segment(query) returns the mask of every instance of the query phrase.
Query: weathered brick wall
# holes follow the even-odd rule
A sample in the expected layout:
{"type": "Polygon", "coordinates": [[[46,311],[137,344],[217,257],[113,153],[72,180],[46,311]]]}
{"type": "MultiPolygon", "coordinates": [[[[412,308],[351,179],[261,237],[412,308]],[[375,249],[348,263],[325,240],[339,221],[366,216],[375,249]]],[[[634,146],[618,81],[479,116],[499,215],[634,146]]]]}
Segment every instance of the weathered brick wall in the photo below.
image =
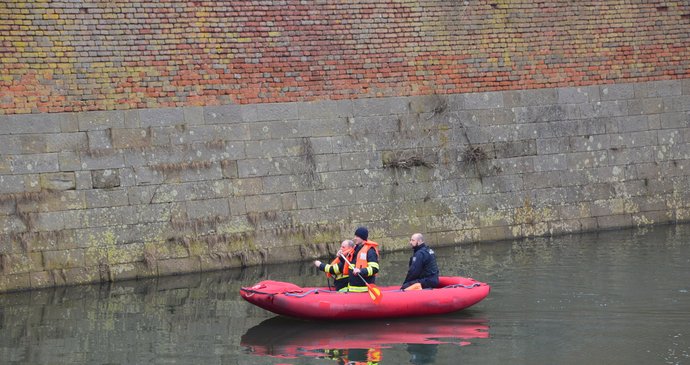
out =
{"type": "Polygon", "coordinates": [[[0,291],[153,276],[307,258],[331,254],[340,239],[351,236],[356,225],[366,224],[385,250],[404,247],[411,232],[425,231],[433,243],[459,243],[689,220],[690,95],[688,5],[676,1],[518,2],[393,1],[347,2],[81,2],[5,1],[0,4],[1,29],[0,118],[0,291]]]}
{"type": "Polygon", "coordinates": [[[0,3],[0,42],[2,67],[0,71],[0,111],[7,114],[143,108],[240,103],[239,104],[474,92],[632,82],[688,77],[690,70],[690,6],[687,1],[643,0],[578,0],[518,0],[455,0],[267,1],[249,0],[216,2],[194,1],[84,1],[73,2],[6,0],[0,3]]]}

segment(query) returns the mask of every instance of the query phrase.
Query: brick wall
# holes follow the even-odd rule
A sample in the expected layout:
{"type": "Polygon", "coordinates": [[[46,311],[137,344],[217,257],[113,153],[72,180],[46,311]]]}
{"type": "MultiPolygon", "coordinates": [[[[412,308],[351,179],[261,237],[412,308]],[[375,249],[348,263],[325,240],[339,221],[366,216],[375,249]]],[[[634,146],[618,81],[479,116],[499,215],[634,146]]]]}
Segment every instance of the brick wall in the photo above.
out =
{"type": "Polygon", "coordinates": [[[70,2],[9,0],[0,3],[0,61],[0,114],[105,110],[198,105],[241,104],[475,92],[572,86],[685,78],[690,74],[690,5],[685,1],[639,0],[590,1],[422,0],[299,1],[295,0],[267,1],[88,1],[70,2]]]}

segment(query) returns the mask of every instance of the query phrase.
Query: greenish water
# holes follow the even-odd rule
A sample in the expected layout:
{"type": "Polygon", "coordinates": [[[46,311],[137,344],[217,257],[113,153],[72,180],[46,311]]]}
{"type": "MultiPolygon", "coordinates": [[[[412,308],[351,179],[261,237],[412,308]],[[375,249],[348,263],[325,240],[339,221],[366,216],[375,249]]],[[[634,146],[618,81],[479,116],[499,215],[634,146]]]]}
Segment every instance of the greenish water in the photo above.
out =
{"type": "MultiPolygon", "coordinates": [[[[636,230],[614,231],[548,238],[474,244],[455,247],[435,247],[442,274],[470,276],[493,285],[490,297],[467,310],[439,317],[363,322],[308,322],[281,318],[242,301],[238,289],[264,279],[288,281],[303,285],[325,285],[325,279],[308,263],[270,266],[122,283],[50,289],[0,295],[0,364],[335,364],[367,359],[384,364],[690,364],[690,225],[678,225],[636,230]]],[[[399,284],[405,274],[409,251],[384,254],[379,284],[399,284]]]]}

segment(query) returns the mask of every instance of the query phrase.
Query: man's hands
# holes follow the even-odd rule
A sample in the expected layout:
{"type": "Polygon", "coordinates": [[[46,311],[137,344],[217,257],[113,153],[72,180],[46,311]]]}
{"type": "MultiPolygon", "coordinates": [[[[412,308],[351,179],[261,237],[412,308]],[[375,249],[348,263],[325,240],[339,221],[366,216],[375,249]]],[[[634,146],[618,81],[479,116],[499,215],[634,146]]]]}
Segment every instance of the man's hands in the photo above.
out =
{"type": "Polygon", "coordinates": [[[321,266],[322,262],[318,260],[316,260],[315,259],[314,264],[318,269],[321,266]]]}

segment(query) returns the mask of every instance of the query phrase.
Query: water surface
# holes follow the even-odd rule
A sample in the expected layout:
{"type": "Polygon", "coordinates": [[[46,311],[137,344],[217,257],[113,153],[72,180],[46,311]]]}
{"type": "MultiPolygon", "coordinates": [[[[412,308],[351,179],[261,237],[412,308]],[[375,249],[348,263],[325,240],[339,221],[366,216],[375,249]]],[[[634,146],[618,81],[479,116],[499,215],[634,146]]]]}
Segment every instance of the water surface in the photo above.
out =
{"type": "MultiPolygon", "coordinates": [[[[690,364],[690,225],[681,225],[523,240],[484,243],[435,248],[443,274],[470,276],[493,285],[489,297],[470,309],[444,316],[394,320],[309,322],[279,317],[244,302],[238,295],[239,288],[266,279],[289,281],[302,285],[325,285],[325,278],[308,263],[279,265],[111,284],[49,289],[0,295],[0,364],[334,364],[366,360],[387,364],[690,364]]],[[[404,278],[409,252],[383,254],[378,284],[400,283],[404,278]]]]}

